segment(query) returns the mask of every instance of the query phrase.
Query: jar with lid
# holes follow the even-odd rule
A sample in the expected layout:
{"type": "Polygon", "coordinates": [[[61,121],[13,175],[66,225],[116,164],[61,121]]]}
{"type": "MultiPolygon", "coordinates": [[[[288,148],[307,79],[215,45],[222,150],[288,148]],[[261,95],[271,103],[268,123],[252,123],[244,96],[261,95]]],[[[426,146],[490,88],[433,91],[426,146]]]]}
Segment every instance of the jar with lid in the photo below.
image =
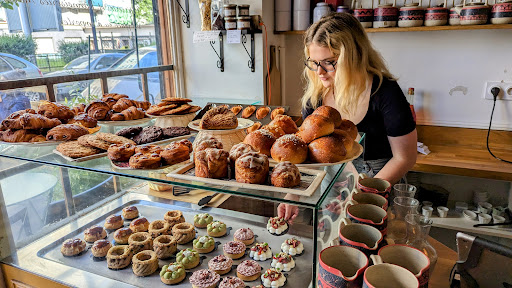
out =
{"type": "Polygon", "coordinates": [[[239,5],[238,6],[238,17],[244,16],[248,16],[250,15],[249,10],[250,5],[246,4],[241,4],[239,5]]]}
{"type": "Polygon", "coordinates": [[[331,10],[328,4],[324,2],[318,2],[313,12],[313,21],[315,22],[319,21],[322,17],[329,15],[331,12],[331,10]]]}
{"type": "Polygon", "coordinates": [[[237,18],[235,17],[225,17],[225,29],[228,30],[236,30],[237,28],[237,18]]]}
{"type": "Polygon", "coordinates": [[[250,30],[251,28],[251,17],[247,16],[237,17],[237,29],[240,30],[250,30]]]}
{"type": "Polygon", "coordinates": [[[236,17],[236,11],[237,5],[235,4],[226,4],[223,6],[224,10],[224,17],[236,17]]]}

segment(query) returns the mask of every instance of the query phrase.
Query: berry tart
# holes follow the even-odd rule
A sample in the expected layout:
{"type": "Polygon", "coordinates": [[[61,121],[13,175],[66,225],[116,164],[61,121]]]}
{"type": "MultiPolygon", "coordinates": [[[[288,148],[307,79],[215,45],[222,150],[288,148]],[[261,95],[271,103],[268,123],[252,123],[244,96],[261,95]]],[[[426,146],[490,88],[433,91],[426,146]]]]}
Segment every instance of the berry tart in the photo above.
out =
{"type": "Polygon", "coordinates": [[[217,255],[208,262],[208,268],[213,271],[220,275],[222,275],[226,274],[230,272],[232,267],[233,261],[232,259],[224,255],[217,255]]]}
{"type": "Polygon", "coordinates": [[[246,246],[243,242],[235,241],[229,241],[223,245],[224,254],[232,259],[238,259],[243,257],[245,253],[246,247],[246,246]]]}
{"type": "Polygon", "coordinates": [[[237,276],[241,279],[245,281],[253,281],[257,279],[258,279],[261,274],[261,267],[256,261],[252,260],[244,260],[244,261],[240,263],[237,267],[237,276]]]}
{"type": "Polygon", "coordinates": [[[221,237],[225,235],[227,230],[226,224],[222,222],[218,221],[213,221],[213,222],[207,225],[207,232],[209,236],[216,237],[221,237]]]}
{"type": "Polygon", "coordinates": [[[229,276],[225,277],[227,278],[223,278],[223,279],[219,284],[218,288],[245,288],[245,284],[244,281],[237,277],[229,276]]]}
{"type": "Polygon", "coordinates": [[[286,220],[284,218],[278,217],[273,217],[268,220],[267,226],[267,230],[273,235],[281,235],[285,234],[288,230],[289,227],[286,220]]]}
{"type": "Polygon", "coordinates": [[[160,273],[160,277],[161,281],[165,284],[170,285],[176,284],[184,280],[186,275],[184,266],[180,263],[174,262],[176,263],[171,263],[168,265],[164,265],[161,270],[160,273]]]}
{"type": "Polygon", "coordinates": [[[208,236],[202,236],[198,238],[193,240],[193,247],[197,252],[202,253],[208,253],[212,252],[215,247],[215,241],[212,237],[208,236]]]}
{"type": "Polygon", "coordinates": [[[194,226],[198,228],[206,228],[208,224],[212,223],[213,219],[213,217],[207,213],[203,213],[201,214],[196,214],[194,217],[194,226]]]}
{"type": "Polygon", "coordinates": [[[247,245],[251,245],[255,240],[255,236],[253,232],[250,228],[241,228],[237,230],[236,230],[234,234],[234,241],[238,241],[242,242],[247,245]]]}
{"type": "Polygon", "coordinates": [[[293,257],[286,253],[282,252],[280,252],[280,253],[273,256],[273,261],[272,259],[271,267],[278,269],[281,271],[287,272],[294,268],[295,266],[295,262],[293,258],[293,257]]]}
{"type": "Polygon", "coordinates": [[[193,288],[212,288],[216,287],[220,280],[220,275],[210,270],[204,269],[200,269],[202,270],[198,270],[193,273],[189,280],[192,285],[193,288]]]}
{"type": "Polygon", "coordinates": [[[176,256],[176,262],[183,264],[186,270],[187,269],[191,269],[196,267],[199,265],[200,259],[198,252],[190,248],[188,248],[180,251],[176,256]]]}
{"type": "Polygon", "coordinates": [[[124,222],[121,216],[119,215],[111,215],[106,218],[104,226],[106,230],[107,229],[112,230],[121,228],[124,224],[124,222]]]}
{"type": "Polygon", "coordinates": [[[276,288],[283,286],[286,282],[286,278],[283,273],[281,273],[279,269],[271,268],[266,270],[266,271],[261,277],[262,282],[265,287],[269,287],[276,288]]]}
{"type": "Polygon", "coordinates": [[[122,209],[122,214],[124,219],[129,220],[135,219],[135,218],[139,217],[139,213],[137,207],[133,206],[129,206],[122,209]]]}
{"type": "Polygon", "coordinates": [[[251,248],[250,251],[250,257],[254,259],[254,260],[263,261],[272,258],[272,253],[271,249],[268,244],[268,243],[264,242],[266,243],[258,243],[251,248]]]}
{"type": "Polygon", "coordinates": [[[62,243],[61,252],[64,256],[75,256],[81,253],[85,250],[86,246],[86,242],[80,239],[80,238],[77,238],[73,239],[68,239],[62,243]]]}
{"type": "Polygon", "coordinates": [[[302,254],[304,250],[304,246],[303,245],[300,241],[295,238],[291,238],[284,241],[281,246],[281,251],[293,256],[302,254]]]}

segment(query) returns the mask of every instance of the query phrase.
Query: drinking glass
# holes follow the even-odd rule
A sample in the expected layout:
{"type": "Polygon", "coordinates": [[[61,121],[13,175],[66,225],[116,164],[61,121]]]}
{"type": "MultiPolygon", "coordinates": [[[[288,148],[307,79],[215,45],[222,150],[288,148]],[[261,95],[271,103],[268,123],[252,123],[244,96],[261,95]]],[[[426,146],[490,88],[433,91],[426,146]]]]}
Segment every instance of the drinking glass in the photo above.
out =
{"type": "Polygon", "coordinates": [[[391,201],[393,201],[395,197],[407,197],[414,198],[417,189],[414,185],[408,184],[398,183],[400,184],[395,184],[393,187],[393,191],[391,196],[390,203],[394,203],[391,201]]]}
{"type": "Polygon", "coordinates": [[[409,197],[395,197],[392,206],[390,210],[390,214],[388,218],[388,238],[392,240],[397,244],[405,244],[406,240],[407,233],[406,226],[407,226],[405,218],[408,214],[418,214],[419,200],[409,197]]]}

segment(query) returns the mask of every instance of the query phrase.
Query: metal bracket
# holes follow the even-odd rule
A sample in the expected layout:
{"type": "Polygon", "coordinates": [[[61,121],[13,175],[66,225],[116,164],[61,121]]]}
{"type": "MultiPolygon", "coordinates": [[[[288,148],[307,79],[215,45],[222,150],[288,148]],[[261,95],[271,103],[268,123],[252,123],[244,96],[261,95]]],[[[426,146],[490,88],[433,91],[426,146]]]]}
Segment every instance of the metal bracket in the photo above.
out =
{"type": "Polygon", "coordinates": [[[250,33],[251,39],[251,53],[249,53],[245,45],[246,42],[247,44],[247,34],[242,34],[242,42],[241,42],[246,52],[250,58],[250,59],[248,62],[248,67],[252,70],[250,71],[255,72],[255,48],[254,33],[252,32],[247,32],[250,33]]]}
{"type": "Polygon", "coordinates": [[[221,70],[219,71],[224,72],[224,51],[223,42],[224,42],[222,33],[219,33],[219,49],[220,55],[217,51],[213,45],[215,44],[215,41],[210,41],[210,45],[216,54],[218,56],[219,60],[217,60],[217,67],[221,70]]]}
{"type": "Polygon", "coordinates": [[[190,17],[189,4],[189,0],[185,0],[185,8],[180,4],[179,0],[176,0],[177,3],[181,9],[183,11],[184,15],[182,15],[182,19],[183,23],[187,24],[187,28],[190,28],[190,17]]]}

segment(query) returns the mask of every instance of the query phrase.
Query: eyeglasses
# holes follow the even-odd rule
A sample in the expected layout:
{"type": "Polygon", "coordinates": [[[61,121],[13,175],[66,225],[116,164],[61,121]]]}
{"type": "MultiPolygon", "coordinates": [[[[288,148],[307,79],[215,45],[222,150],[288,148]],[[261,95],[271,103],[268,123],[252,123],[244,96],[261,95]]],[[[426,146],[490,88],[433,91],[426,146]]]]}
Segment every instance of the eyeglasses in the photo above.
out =
{"type": "Polygon", "coordinates": [[[324,71],[329,72],[334,72],[336,69],[337,60],[328,60],[316,61],[312,60],[311,61],[309,57],[308,58],[305,62],[306,67],[313,71],[317,71],[320,66],[324,71]]]}

